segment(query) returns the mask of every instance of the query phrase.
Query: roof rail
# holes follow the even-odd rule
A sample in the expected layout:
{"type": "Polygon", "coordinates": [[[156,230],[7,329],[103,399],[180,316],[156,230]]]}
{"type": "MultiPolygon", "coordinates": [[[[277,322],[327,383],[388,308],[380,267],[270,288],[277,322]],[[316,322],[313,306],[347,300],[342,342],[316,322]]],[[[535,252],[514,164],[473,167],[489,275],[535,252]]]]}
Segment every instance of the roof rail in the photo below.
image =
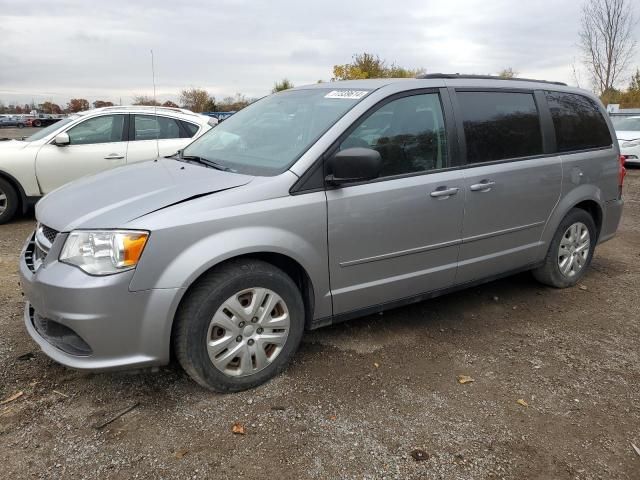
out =
{"type": "Polygon", "coordinates": [[[106,110],[129,109],[133,110],[136,109],[158,111],[167,111],[178,112],[184,114],[197,116],[198,114],[189,110],[180,108],[170,107],[142,105],[129,105],[119,106],[113,105],[115,106],[102,107],[101,106],[102,110],[106,110]]]}
{"type": "Polygon", "coordinates": [[[430,74],[422,74],[415,77],[418,79],[476,79],[499,80],[504,80],[523,81],[567,86],[567,84],[562,82],[542,80],[522,78],[505,78],[497,76],[489,75],[463,74],[455,73],[456,74],[435,73],[430,74]]]}

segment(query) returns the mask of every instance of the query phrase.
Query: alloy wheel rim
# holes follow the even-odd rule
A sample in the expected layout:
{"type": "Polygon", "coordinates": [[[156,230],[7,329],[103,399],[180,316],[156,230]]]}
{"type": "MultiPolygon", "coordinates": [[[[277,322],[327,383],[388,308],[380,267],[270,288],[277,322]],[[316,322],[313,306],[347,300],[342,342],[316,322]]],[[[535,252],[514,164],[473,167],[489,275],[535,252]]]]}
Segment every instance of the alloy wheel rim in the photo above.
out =
{"type": "Polygon", "coordinates": [[[567,277],[573,277],[579,273],[584,267],[588,258],[590,247],[590,235],[587,226],[581,222],[576,222],[567,228],[560,242],[557,259],[560,272],[567,277]]]}
{"type": "Polygon", "coordinates": [[[0,190],[0,215],[4,213],[7,208],[7,203],[8,201],[6,193],[4,191],[0,190]]]}
{"type": "Polygon", "coordinates": [[[271,289],[254,287],[237,292],[230,297],[218,308],[209,325],[206,338],[207,353],[214,367],[226,375],[233,377],[243,377],[257,373],[266,368],[279,356],[285,345],[290,329],[290,316],[288,308],[283,299],[271,289]]]}

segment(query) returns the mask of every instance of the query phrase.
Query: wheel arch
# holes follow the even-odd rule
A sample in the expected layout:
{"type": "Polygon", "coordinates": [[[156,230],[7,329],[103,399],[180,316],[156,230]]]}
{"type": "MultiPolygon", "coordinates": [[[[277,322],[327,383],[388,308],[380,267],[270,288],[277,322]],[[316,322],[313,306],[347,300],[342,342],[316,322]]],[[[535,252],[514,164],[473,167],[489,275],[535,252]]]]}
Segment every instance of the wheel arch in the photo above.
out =
{"type": "Polygon", "coordinates": [[[24,214],[27,210],[28,206],[28,199],[25,192],[20,183],[15,177],[5,171],[0,170],[0,178],[5,180],[17,191],[20,203],[18,207],[18,211],[20,211],[24,214]]]}
{"type": "Polygon", "coordinates": [[[569,193],[563,196],[549,218],[541,237],[540,259],[545,256],[550,243],[559,225],[569,211],[575,208],[579,208],[588,212],[593,218],[596,225],[598,239],[604,220],[604,202],[601,190],[593,185],[584,184],[572,189],[569,193]]]}
{"type": "Polygon", "coordinates": [[[181,289],[181,294],[175,303],[171,317],[170,336],[168,339],[171,358],[174,354],[173,349],[173,341],[175,325],[175,317],[184,301],[188,298],[188,294],[197,284],[199,280],[224,265],[231,262],[244,259],[256,259],[272,265],[280,269],[290,276],[301,292],[305,310],[305,330],[309,329],[313,319],[315,304],[315,295],[311,278],[306,270],[298,261],[287,255],[271,251],[256,251],[254,252],[241,254],[227,258],[201,272],[185,289],[181,289]]]}

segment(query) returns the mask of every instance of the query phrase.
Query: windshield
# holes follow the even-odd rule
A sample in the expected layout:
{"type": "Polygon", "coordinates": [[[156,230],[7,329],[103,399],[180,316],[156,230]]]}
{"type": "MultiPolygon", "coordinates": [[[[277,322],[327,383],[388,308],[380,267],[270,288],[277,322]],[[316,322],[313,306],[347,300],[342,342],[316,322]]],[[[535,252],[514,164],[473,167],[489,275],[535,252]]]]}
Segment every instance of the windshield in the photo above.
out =
{"type": "Polygon", "coordinates": [[[640,117],[612,117],[612,122],[616,131],[640,131],[640,117]]]}
{"type": "Polygon", "coordinates": [[[34,141],[39,140],[45,137],[51,133],[79,118],[79,115],[73,115],[62,119],[38,131],[32,135],[26,138],[25,141],[34,141]]]}
{"type": "Polygon", "coordinates": [[[330,127],[349,110],[370,92],[365,90],[327,89],[290,90],[263,98],[235,114],[186,147],[183,153],[184,157],[192,156],[215,162],[220,165],[238,172],[253,175],[276,175],[286,170],[330,127]]]}

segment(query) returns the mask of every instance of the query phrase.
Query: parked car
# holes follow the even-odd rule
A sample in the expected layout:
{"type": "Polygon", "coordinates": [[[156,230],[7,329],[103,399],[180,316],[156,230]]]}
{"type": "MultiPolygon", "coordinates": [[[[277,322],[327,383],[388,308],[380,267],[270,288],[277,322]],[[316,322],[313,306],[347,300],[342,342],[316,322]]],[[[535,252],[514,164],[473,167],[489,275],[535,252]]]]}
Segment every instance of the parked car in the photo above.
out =
{"type": "Polygon", "coordinates": [[[625,159],[625,166],[640,166],[640,116],[629,116],[631,117],[614,118],[613,123],[616,130],[616,133],[620,146],[621,153],[625,159]]]}
{"type": "Polygon", "coordinates": [[[22,128],[26,126],[26,122],[23,118],[15,116],[0,116],[0,127],[13,127],[22,128]]]}
{"type": "Polygon", "coordinates": [[[0,224],[7,222],[20,210],[25,210],[43,195],[75,179],[119,166],[173,154],[217,124],[217,120],[182,109],[137,106],[131,107],[118,106],[95,109],[69,116],[41,130],[22,141],[15,140],[0,143],[0,224]]]}
{"type": "Polygon", "coordinates": [[[414,80],[381,79],[330,83],[292,89],[257,100],[193,142],[175,157],[117,169],[66,185],[45,197],[36,207],[37,229],[24,246],[19,268],[26,301],[23,320],[29,333],[47,355],[66,366],[93,371],[166,365],[174,354],[187,373],[202,386],[225,393],[255,387],[281,372],[298,347],[304,331],[422,300],[528,269],[541,283],[560,288],[574,286],[586,273],[597,244],[613,238],[621,217],[624,170],[612,127],[597,96],[559,83],[445,75],[430,75],[414,80]]]}

